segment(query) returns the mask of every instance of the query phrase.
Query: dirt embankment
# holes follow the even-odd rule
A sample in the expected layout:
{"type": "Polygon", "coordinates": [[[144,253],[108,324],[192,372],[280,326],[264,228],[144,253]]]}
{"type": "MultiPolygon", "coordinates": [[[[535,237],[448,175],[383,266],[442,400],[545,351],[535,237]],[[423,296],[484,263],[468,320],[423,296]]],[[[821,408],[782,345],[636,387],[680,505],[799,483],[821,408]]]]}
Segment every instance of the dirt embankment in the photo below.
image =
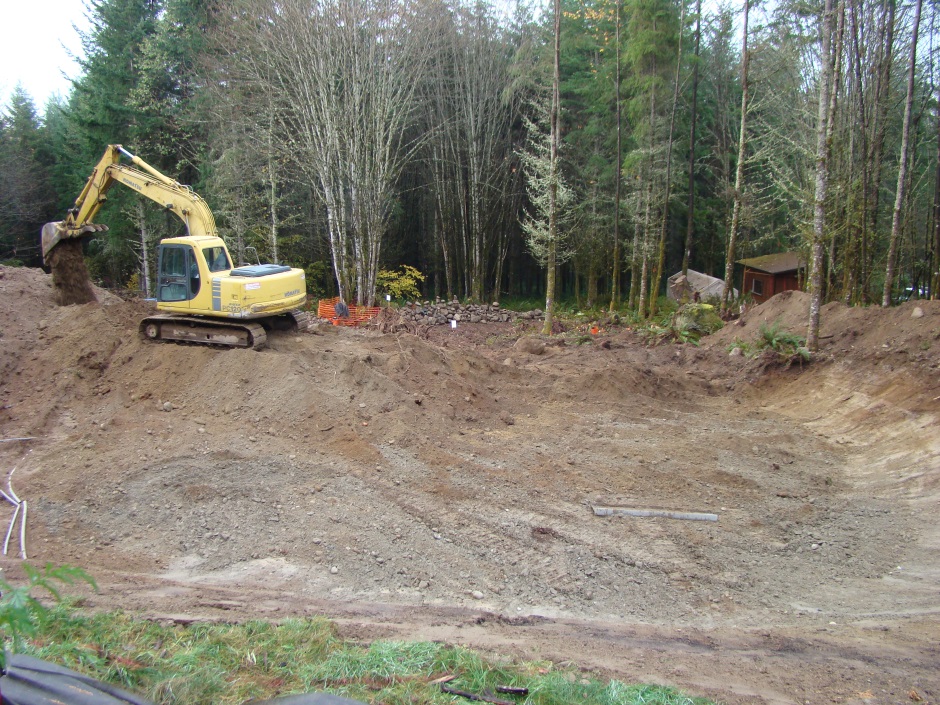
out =
{"type": "Polygon", "coordinates": [[[940,303],[907,304],[887,311],[829,306],[823,311],[823,356],[802,370],[728,355],[730,342],[755,336],[762,319],[802,332],[806,303],[799,293],[774,298],[702,345],[649,347],[634,333],[621,329],[589,345],[550,345],[539,356],[519,350],[520,325],[491,324],[432,329],[427,339],[324,326],[310,334],[273,337],[268,350],[222,350],[139,341],[135,326],[145,309],[98,292],[99,303],[57,308],[48,276],[34,270],[0,268],[0,437],[36,437],[29,443],[0,443],[0,462],[17,468],[13,487],[30,502],[30,558],[83,565],[104,588],[88,604],[181,619],[232,619],[324,613],[361,638],[440,638],[521,656],[566,660],[610,676],[668,683],[732,703],[899,702],[911,696],[939,699],[937,626],[940,533],[934,515],[938,500],[940,303]],[[718,513],[715,523],[595,517],[590,507],[598,504],[718,513]]]}

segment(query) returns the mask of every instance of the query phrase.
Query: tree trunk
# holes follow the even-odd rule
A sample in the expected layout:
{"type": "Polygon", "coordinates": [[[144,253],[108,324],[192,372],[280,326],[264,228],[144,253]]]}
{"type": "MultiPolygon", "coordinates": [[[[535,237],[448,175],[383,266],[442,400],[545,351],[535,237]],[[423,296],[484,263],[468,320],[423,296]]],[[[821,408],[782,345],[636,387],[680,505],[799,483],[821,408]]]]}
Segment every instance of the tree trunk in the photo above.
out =
{"type": "Polygon", "coordinates": [[[631,254],[631,277],[628,301],[628,305],[631,309],[636,308],[637,304],[639,273],[640,232],[641,224],[639,219],[635,217],[633,238],[631,254]]]}
{"type": "Polygon", "coordinates": [[[897,252],[901,228],[901,215],[904,202],[909,158],[910,130],[916,67],[916,55],[922,0],[916,0],[909,60],[907,87],[902,134],[900,160],[895,202],[893,212],[891,233],[888,252],[885,279],[881,305],[885,308],[891,304],[891,295],[894,282],[897,252]]]}
{"type": "Polygon", "coordinates": [[[141,276],[139,286],[144,295],[149,297],[151,294],[150,284],[149,245],[149,235],[143,201],[138,199],[136,204],[140,230],[141,258],[141,276]]]}
{"type": "MultiPolygon", "coordinates": [[[[648,294],[648,271],[649,249],[649,233],[651,225],[651,214],[653,194],[652,161],[651,157],[650,162],[650,173],[647,178],[646,201],[642,229],[643,233],[640,248],[640,267],[638,287],[637,315],[641,319],[646,319],[646,302],[648,294]]],[[[654,105],[653,100],[650,105],[654,105]]]]}
{"type": "Polygon", "coordinates": [[[743,32],[742,47],[742,91],[740,129],[734,191],[734,203],[728,241],[725,272],[725,280],[722,298],[721,311],[726,312],[733,297],[733,277],[737,239],[741,210],[743,205],[744,169],[746,146],[746,122],[748,106],[748,67],[750,59],[748,49],[748,34],[749,0],[744,0],[743,32]]]}
{"type": "Polygon", "coordinates": [[[614,227],[614,240],[611,287],[611,298],[609,310],[613,312],[619,307],[621,295],[620,268],[621,260],[620,223],[621,192],[622,182],[622,140],[621,97],[620,21],[620,0],[616,2],[615,17],[615,103],[616,125],[616,173],[614,227]]]}
{"type": "Polygon", "coordinates": [[[933,234],[934,238],[932,258],[931,299],[936,300],[940,299],[940,85],[937,89],[936,117],[937,127],[937,150],[933,218],[933,234]]]}
{"type": "Polygon", "coordinates": [[[817,129],[816,174],[810,291],[809,320],[807,338],[807,346],[810,351],[818,350],[819,316],[822,294],[822,279],[825,227],[825,205],[828,183],[828,174],[829,162],[828,157],[827,130],[832,118],[830,110],[830,92],[833,76],[833,61],[831,48],[832,30],[833,0],[826,0],[822,28],[822,69],[819,82],[817,129]]]}
{"type": "Polygon", "coordinates": [[[875,249],[871,242],[872,235],[877,232],[883,152],[886,136],[893,61],[893,47],[896,0],[885,0],[878,36],[879,50],[881,54],[877,68],[878,72],[870,142],[871,155],[868,166],[870,173],[867,179],[868,189],[866,193],[866,214],[862,232],[861,291],[861,302],[868,303],[870,299],[870,280],[872,272],[875,249]]]}
{"type": "Polygon", "coordinates": [[[270,219],[269,224],[269,242],[271,249],[271,262],[279,265],[278,244],[279,221],[277,207],[277,184],[275,173],[273,151],[269,151],[268,167],[269,215],[270,219]]]}
{"type": "Polygon", "coordinates": [[[586,289],[587,304],[589,308],[593,308],[596,304],[598,300],[598,278],[595,266],[595,262],[594,258],[591,258],[587,274],[586,273],[587,283],[587,291],[586,289]]]}
{"type": "Polygon", "coordinates": [[[694,227],[695,163],[696,132],[697,118],[697,100],[699,79],[698,75],[701,32],[701,0],[696,0],[696,20],[695,43],[693,66],[689,153],[689,167],[686,238],[682,266],[682,274],[687,276],[689,265],[694,227]]]}
{"type": "Polygon", "coordinates": [[[674,91],[667,145],[667,161],[665,179],[665,195],[660,225],[657,260],[650,287],[649,315],[654,316],[657,309],[657,299],[663,274],[666,241],[671,195],[671,173],[676,115],[679,96],[682,49],[682,29],[684,22],[685,1],[681,3],[677,55],[674,83],[674,91]]]}
{"type": "Polygon", "coordinates": [[[551,116],[550,191],[549,233],[547,271],[545,320],[542,331],[543,335],[550,335],[552,331],[555,298],[558,227],[558,156],[560,121],[560,25],[561,15],[560,0],[554,0],[554,38],[553,61],[553,82],[551,116]]]}

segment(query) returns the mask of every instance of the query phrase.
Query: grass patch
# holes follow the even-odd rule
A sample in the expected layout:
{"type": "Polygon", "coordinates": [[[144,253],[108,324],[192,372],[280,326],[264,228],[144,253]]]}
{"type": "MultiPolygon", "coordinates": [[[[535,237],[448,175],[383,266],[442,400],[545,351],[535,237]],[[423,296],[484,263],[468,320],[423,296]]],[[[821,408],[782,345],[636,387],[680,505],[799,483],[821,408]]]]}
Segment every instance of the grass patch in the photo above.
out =
{"type": "Polygon", "coordinates": [[[604,681],[542,662],[516,663],[486,658],[468,649],[427,642],[378,641],[367,646],[339,639],[331,622],[323,618],[287,620],[278,624],[256,621],[239,624],[170,625],[136,618],[120,612],[84,615],[68,604],[60,604],[38,618],[34,635],[24,645],[25,652],[137,692],[163,705],[233,705],[251,699],[314,691],[327,691],[367,702],[388,705],[450,705],[470,701],[442,692],[434,680],[446,675],[455,676],[447,686],[477,694],[496,691],[497,686],[528,688],[528,696],[499,696],[523,705],[640,705],[707,705],[711,701],[689,698],[672,689],[655,686],[630,686],[618,681],[604,681]]]}

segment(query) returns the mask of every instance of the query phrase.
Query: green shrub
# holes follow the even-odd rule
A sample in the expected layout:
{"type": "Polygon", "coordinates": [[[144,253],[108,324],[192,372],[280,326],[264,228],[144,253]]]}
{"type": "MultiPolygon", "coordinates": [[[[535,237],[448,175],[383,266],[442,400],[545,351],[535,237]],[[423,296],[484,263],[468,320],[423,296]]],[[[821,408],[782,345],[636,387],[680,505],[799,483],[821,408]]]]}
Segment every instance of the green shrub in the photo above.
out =
{"type": "Polygon", "coordinates": [[[414,267],[407,265],[403,265],[398,271],[388,270],[380,270],[377,275],[377,288],[380,292],[388,294],[394,299],[415,300],[422,298],[419,286],[427,277],[414,267]]]}

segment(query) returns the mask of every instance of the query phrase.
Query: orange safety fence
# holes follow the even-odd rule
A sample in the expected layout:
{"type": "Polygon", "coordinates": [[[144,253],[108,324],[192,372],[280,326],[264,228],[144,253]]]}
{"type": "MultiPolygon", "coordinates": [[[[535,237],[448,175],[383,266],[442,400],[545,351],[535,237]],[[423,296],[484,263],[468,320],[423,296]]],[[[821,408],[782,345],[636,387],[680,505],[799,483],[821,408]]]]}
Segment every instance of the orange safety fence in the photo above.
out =
{"type": "Polygon", "coordinates": [[[335,310],[335,305],[342,300],[338,297],[327,299],[323,299],[319,300],[317,314],[319,318],[328,319],[334,325],[355,326],[373,319],[380,313],[380,307],[370,307],[354,305],[349,305],[349,317],[337,317],[335,310]]]}

